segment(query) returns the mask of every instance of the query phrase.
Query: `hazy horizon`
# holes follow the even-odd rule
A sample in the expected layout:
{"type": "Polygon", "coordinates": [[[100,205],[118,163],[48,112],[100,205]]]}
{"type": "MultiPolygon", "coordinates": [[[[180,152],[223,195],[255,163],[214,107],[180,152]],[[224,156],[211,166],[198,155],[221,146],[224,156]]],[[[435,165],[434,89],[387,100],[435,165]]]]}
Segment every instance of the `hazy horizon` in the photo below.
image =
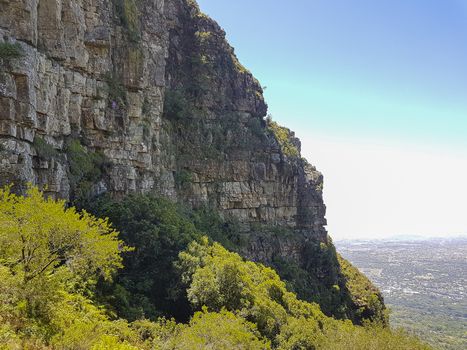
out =
{"type": "Polygon", "coordinates": [[[416,0],[409,2],[401,0],[382,1],[360,0],[349,2],[341,0],[296,0],[287,4],[267,0],[226,2],[217,0],[199,0],[200,7],[223,27],[240,60],[266,87],[265,96],[273,118],[296,132],[302,143],[302,154],[325,175],[324,196],[327,207],[328,232],[335,239],[388,237],[401,234],[435,236],[467,235],[467,97],[467,0],[430,1],[416,0]]]}

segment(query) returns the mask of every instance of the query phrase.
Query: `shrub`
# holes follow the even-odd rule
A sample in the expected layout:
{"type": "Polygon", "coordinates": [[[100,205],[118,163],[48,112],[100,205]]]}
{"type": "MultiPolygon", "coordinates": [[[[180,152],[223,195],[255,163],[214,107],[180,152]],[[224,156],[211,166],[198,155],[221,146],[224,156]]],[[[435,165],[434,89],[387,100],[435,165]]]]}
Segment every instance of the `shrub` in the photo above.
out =
{"type": "Polygon", "coordinates": [[[84,146],[82,146],[79,140],[75,139],[68,144],[66,149],[66,153],[69,164],[70,182],[72,194],[71,198],[74,203],[83,206],[87,200],[89,200],[92,194],[92,187],[102,179],[104,167],[105,167],[106,163],[105,157],[101,154],[87,150],[84,146]]]}
{"type": "Polygon", "coordinates": [[[138,17],[139,15],[139,11],[137,5],[136,0],[114,0],[114,4],[116,13],[121,23],[126,30],[129,38],[133,42],[139,42],[140,38],[140,26],[138,17]]]}
{"type": "Polygon", "coordinates": [[[197,307],[207,306],[209,310],[218,311],[224,309],[240,314],[257,325],[261,334],[272,340],[286,322],[288,314],[299,317],[314,315],[319,318],[324,316],[316,305],[298,301],[295,295],[287,291],[284,283],[279,277],[275,271],[262,265],[244,261],[238,254],[229,252],[220,245],[216,243],[209,245],[206,238],[199,243],[195,242],[191,243],[187,250],[180,253],[178,267],[182,272],[182,281],[188,285],[187,294],[191,303],[197,307]]]}
{"type": "Polygon", "coordinates": [[[350,298],[355,305],[360,306],[353,318],[360,319],[367,319],[385,325],[389,325],[388,312],[385,307],[381,296],[378,289],[372,285],[369,279],[356,268],[338,254],[337,257],[346,290],[348,290],[350,298]]]}
{"type": "Polygon", "coordinates": [[[107,83],[108,99],[111,104],[116,103],[117,106],[124,107],[127,105],[126,92],[124,87],[120,79],[114,74],[110,72],[106,72],[103,77],[104,81],[107,83]]]}
{"type": "MultiPolygon", "coordinates": [[[[292,350],[301,349],[424,350],[429,348],[401,331],[394,331],[379,324],[366,323],[364,327],[354,325],[349,321],[339,321],[324,315],[318,305],[300,300],[288,290],[275,271],[263,265],[244,260],[237,254],[228,251],[217,243],[212,244],[197,231],[186,210],[164,199],[147,196],[131,196],[122,202],[102,198],[98,206],[103,214],[107,213],[114,218],[116,225],[125,228],[124,239],[137,243],[133,259],[124,256],[123,262],[127,265],[120,275],[115,276],[112,292],[106,300],[133,312],[128,317],[146,317],[144,300],[155,307],[164,306],[168,299],[158,292],[170,285],[167,281],[180,278],[179,291],[186,293],[193,306],[201,311],[195,313],[185,325],[160,317],[156,323],[142,318],[134,322],[116,318],[96,301],[105,299],[95,295],[97,281],[111,280],[117,269],[122,268],[122,255],[130,249],[119,239],[109,222],[65,206],[65,202],[45,199],[37,189],[30,187],[25,197],[12,194],[8,188],[0,191],[0,348],[57,349],[185,350],[198,349],[211,349],[292,350]],[[173,263],[180,247],[187,247],[178,257],[175,270],[173,263]],[[118,304],[125,293],[129,305],[118,304]]],[[[188,306],[179,299],[170,306],[172,314],[188,306]]],[[[324,251],[330,248],[318,246],[324,251]]]]}
{"type": "Polygon", "coordinates": [[[251,130],[252,134],[258,137],[261,137],[265,135],[265,129],[263,125],[264,122],[259,118],[254,117],[254,118],[249,119],[248,124],[247,122],[247,127],[251,130]]]}
{"type": "Polygon", "coordinates": [[[120,201],[103,196],[92,202],[88,202],[88,207],[95,215],[109,217],[126,242],[135,248],[135,252],[125,255],[124,260],[125,268],[116,277],[113,285],[102,285],[101,291],[104,299],[115,309],[120,316],[133,320],[143,316],[155,319],[160,313],[186,321],[191,313],[184,289],[178,285],[179,275],[173,265],[181,251],[187,248],[189,243],[200,238],[203,232],[207,232],[211,239],[225,244],[233,249],[240,249],[243,244],[241,232],[236,221],[223,219],[213,208],[203,207],[196,210],[189,209],[160,197],[148,195],[131,195],[120,201]]]}
{"type": "Polygon", "coordinates": [[[247,243],[247,237],[248,233],[244,233],[241,228],[240,223],[237,219],[231,218],[227,218],[227,219],[220,215],[216,208],[207,205],[196,209],[191,213],[191,218],[196,228],[201,232],[208,235],[210,239],[221,244],[223,246],[232,251],[238,251],[245,247],[247,243]]]}
{"type": "Polygon", "coordinates": [[[59,152],[51,145],[41,137],[37,135],[36,135],[33,141],[33,145],[39,157],[46,160],[50,160],[59,156],[59,152]]]}
{"type": "Polygon", "coordinates": [[[297,147],[292,141],[292,137],[290,130],[286,128],[281,126],[274,121],[270,121],[267,125],[269,130],[270,130],[277,140],[284,155],[291,157],[297,157],[300,155],[297,147]]]}
{"type": "Polygon", "coordinates": [[[269,341],[263,339],[256,329],[256,325],[230,312],[223,310],[219,312],[209,312],[205,309],[204,311],[195,313],[188,326],[182,327],[178,335],[172,338],[173,349],[181,350],[204,349],[235,349],[264,350],[271,349],[269,341]]]}
{"type": "Polygon", "coordinates": [[[324,328],[323,332],[324,336],[320,338],[316,345],[316,349],[324,349],[347,350],[351,349],[360,350],[430,350],[430,347],[414,337],[401,330],[393,330],[376,325],[369,325],[365,327],[352,325],[350,322],[336,321],[338,322],[328,322],[324,328]]]}
{"type": "Polygon", "coordinates": [[[7,60],[16,59],[21,57],[24,56],[24,52],[19,43],[15,43],[4,42],[0,43],[0,60],[7,60]]]}
{"type": "Polygon", "coordinates": [[[175,173],[174,180],[175,178],[175,183],[177,186],[178,187],[182,187],[192,182],[193,178],[193,173],[185,169],[183,169],[175,173]]]}
{"type": "Polygon", "coordinates": [[[165,90],[164,111],[164,116],[168,118],[168,119],[179,120],[187,118],[192,114],[193,109],[190,102],[186,97],[184,93],[178,90],[165,90]]]}

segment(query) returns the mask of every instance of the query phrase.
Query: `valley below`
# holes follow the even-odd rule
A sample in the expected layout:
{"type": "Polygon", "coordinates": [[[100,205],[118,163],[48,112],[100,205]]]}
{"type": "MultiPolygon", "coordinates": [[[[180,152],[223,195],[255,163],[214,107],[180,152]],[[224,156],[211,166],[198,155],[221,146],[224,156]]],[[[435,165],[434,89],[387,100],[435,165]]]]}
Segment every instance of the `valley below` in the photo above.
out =
{"type": "Polygon", "coordinates": [[[372,280],[380,289],[384,296],[386,304],[391,309],[390,320],[392,327],[402,327],[429,343],[435,348],[453,350],[467,349],[467,237],[447,239],[399,239],[389,240],[341,241],[335,242],[338,250],[343,257],[349,260],[372,280]]]}

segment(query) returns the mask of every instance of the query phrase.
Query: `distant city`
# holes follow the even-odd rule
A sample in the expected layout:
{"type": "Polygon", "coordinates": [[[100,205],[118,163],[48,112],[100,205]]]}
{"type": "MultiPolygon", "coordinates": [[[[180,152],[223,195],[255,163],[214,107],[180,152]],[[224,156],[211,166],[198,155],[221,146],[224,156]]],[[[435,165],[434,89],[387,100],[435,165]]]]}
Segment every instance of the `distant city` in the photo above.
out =
{"type": "Polygon", "coordinates": [[[454,350],[467,349],[467,237],[445,238],[424,238],[420,236],[395,236],[388,239],[374,240],[348,240],[335,242],[337,248],[341,255],[350,261],[378,286],[383,293],[386,303],[391,310],[391,324],[395,327],[403,326],[407,330],[416,334],[436,348],[454,350]]]}

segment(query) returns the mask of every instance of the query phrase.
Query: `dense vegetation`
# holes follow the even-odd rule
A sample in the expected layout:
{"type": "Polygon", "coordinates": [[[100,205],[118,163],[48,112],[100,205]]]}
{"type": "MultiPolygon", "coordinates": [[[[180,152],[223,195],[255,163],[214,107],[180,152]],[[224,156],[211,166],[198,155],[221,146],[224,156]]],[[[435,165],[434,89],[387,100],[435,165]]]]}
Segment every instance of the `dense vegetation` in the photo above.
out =
{"type": "Polygon", "coordinates": [[[38,189],[30,188],[25,198],[12,194],[8,188],[0,191],[0,348],[9,349],[289,349],[428,349],[416,340],[399,331],[393,331],[375,323],[357,327],[349,321],[339,321],[324,315],[317,304],[299,300],[272,269],[243,259],[203,236],[198,227],[217,220],[202,213],[185,213],[171,202],[137,195],[121,203],[103,199],[96,207],[116,220],[114,224],[125,228],[119,238],[108,221],[65,206],[64,202],[44,199],[38,189]],[[160,315],[186,313],[187,321],[182,323],[160,315]]]}
{"type": "MultiPolygon", "coordinates": [[[[133,195],[119,201],[105,196],[86,204],[86,208],[98,217],[107,217],[121,233],[121,237],[130,245],[138,248],[136,252],[124,255],[124,269],[115,277],[113,285],[103,284],[101,289],[103,301],[122,317],[132,320],[144,316],[153,318],[162,314],[185,321],[190,317],[191,311],[183,294],[174,292],[180,289],[177,276],[173,266],[179,252],[186,248],[191,241],[199,238],[205,234],[213,241],[218,242],[231,251],[239,253],[258,235],[265,235],[263,239],[270,240],[279,237],[293,237],[294,232],[288,229],[261,225],[253,228],[254,232],[250,235],[240,229],[240,223],[222,218],[213,208],[208,207],[192,210],[176,204],[166,199],[153,196],[133,195]]],[[[270,264],[285,281],[289,290],[294,292],[301,299],[318,303],[326,315],[359,323],[363,318],[387,324],[384,305],[379,298],[378,290],[362,275],[343,259],[339,258],[332,243],[308,242],[305,247],[306,260],[304,266],[300,266],[294,261],[276,257],[270,264]]]]}

